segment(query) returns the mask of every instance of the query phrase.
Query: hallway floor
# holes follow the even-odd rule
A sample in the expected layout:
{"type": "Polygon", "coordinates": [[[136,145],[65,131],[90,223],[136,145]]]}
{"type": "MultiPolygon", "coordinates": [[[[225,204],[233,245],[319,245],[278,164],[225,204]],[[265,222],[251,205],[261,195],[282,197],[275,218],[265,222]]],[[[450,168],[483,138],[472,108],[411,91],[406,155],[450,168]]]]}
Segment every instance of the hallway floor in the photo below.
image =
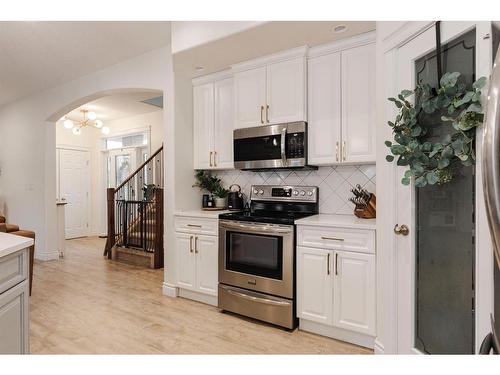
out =
{"type": "Polygon", "coordinates": [[[154,270],[108,261],[102,255],[105,240],[93,237],[66,241],[67,249],[63,260],[47,262],[35,261],[33,295],[30,302],[30,345],[32,354],[291,354],[295,353],[312,354],[369,354],[370,350],[346,343],[299,331],[290,332],[233,315],[219,312],[217,308],[181,298],[170,298],[162,295],[163,270],[154,270]]]}

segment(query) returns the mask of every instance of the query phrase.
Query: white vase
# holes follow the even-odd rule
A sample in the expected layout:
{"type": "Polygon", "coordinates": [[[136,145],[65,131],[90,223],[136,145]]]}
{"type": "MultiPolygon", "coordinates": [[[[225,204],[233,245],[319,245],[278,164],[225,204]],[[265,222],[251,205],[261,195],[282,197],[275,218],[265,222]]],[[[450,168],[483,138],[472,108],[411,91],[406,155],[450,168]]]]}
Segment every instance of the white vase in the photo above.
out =
{"type": "Polygon", "coordinates": [[[218,208],[225,208],[226,206],[226,198],[215,197],[215,207],[218,208]]]}

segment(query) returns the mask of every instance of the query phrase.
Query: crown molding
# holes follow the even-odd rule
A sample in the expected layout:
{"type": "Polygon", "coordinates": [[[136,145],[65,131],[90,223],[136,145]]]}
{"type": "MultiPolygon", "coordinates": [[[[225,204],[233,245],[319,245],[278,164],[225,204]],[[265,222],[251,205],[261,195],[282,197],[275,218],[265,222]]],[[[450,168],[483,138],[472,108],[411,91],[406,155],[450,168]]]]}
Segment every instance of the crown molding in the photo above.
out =
{"type": "Polygon", "coordinates": [[[198,77],[192,79],[192,85],[195,86],[211,83],[225,79],[233,77],[231,69],[227,69],[225,70],[198,77]]]}
{"type": "Polygon", "coordinates": [[[309,48],[306,44],[305,46],[298,47],[258,58],[246,61],[232,65],[231,69],[233,73],[241,72],[247,70],[263,67],[272,64],[289,60],[302,57],[305,58],[307,54],[309,48]]]}
{"type": "Polygon", "coordinates": [[[330,43],[316,46],[310,48],[308,54],[308,58],[312,58],[321,56],[337,52],[340,52],[344,50],[361,46],[369,44],[375,43],[376,37],[375,31],[369,32],[357,35],[350,38],[344,39],[330,43]]]}

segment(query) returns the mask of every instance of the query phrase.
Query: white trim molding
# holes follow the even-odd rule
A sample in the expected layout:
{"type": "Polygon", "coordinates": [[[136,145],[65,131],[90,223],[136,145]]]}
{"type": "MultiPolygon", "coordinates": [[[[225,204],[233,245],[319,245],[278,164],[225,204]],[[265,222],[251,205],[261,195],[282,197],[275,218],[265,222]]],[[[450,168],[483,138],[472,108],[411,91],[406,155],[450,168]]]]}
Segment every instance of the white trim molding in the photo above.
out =
{"type": "Polygon", "coordinates": [[[247,61],[232,65],[231,69],[233,73],[240,72],[248,70],[262,67],[276,63],[303,57],[304,59],[307,55],[308,49],[309,48],[306,44],[305,46],[298,47],[266,56],[247,61]]]}
{"type": "Polygon", "coordinates": [[[168,284],[170,283],[163,282],[162,286],[162,290],[163,294],[170,297],[174,297],[174,298],[178,297],[178,288],[174,285],[168,284]]]}
{"type": "Polygon", "coordinates": [[[202,76],[192,79],[192,85],[195,86],[218,81],[229,78],[232,78],[233,75],[231,69],[228,69],[214,73],[202,76]]]}
{"type": "Polygon", "coordinates": [[[361,34],[348,38],[333,42],[316,46],[310,48],[307,55],[308,58],[312,58],[321,56],[365,45],[375,43],[376,35],[377,34],[373,31],[361,34]]]}

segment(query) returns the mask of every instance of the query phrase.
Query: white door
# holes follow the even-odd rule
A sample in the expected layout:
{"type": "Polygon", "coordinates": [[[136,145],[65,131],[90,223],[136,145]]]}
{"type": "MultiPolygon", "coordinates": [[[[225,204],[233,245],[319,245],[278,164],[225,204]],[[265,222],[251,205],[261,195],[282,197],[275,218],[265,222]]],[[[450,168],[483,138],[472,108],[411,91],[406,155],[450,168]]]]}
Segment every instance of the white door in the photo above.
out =
{"type": "Polygon", "coordinates": [[[193,115],[194,131],[194,169],[211,169],[214,165],[213,159],[214,153],[214,86],[213,82],[193,87],[193,105],[194,111],[193,115]]]}
{"type": "MultiPolygon", "coordinates": [[[[109,172],[108,177],[108,187],[112,187],[117,188],[121,184],[134,172],[137,167],[137,158],[138,148],[127,148],[125,149],[109,150],[108,161],[109,172]]],[[[134,200],[138,198],[138,193],[143,186],[135,186],[129,190],[125,189],[125,193],[127,196],[122,198],[134,200]]]]}
{"type": "Polygon", "coordinates": [[[218,237],[212,236],[196,235],[194,245],[196,257],[196,289],[203,293],[217,296],[218,280],[218,237]]]}
{"type": "Polygon", "coordinates": [[[234,78],[234,99],[235,121],[235,128],[244,128],[265,125],[266,89],[266,67],[235,73],[234,78]]]}
{"type": "Polygon", "coordinates": [[[335,251],[334,272],[334,325],[338,327],[370,335],[375,335],[375,318],[376,314],[375,295],[375,256],[371,254],[367,254],[341,251],[335,251]]]}
{"type": "Polygon", "coordinates": [[[354,48],[342,52],[342,151],[343,155],[342,160],[346,162],[375,162],[376,158],[375,148],[376,140],[375,131],[376,127],[375,108],[376,103],[375,88],[375,43],[354,48]]]}
{"type": "Polygon", "coordinates": [[[177,285],[182,288],[191,289],[195,289],[195,264],[194,241],[194,235],[175,232],[175,246],[177,257],[177,285]]]}
{"type": "Polygon", "coordinates": [[[312,58],[308,60],[308,155],[308,160],[311,165],[326,165],[340,162],[341,100],[341,63],[340,52],[312,58]]]}
{"type": "Polygon", "coordinates": [[[215,113],[214,136],[214,148],[215,152],[214,157],[214,163],[216,168],[221,169],[230,169],[234,168],[233,157],[233,135],[234,123],[233,100],[234,84],[232,78],[225,79],[215,82],[215,113]]]}
{"type": "Polygon", "coordinates": [[[273,64],[267,67],[267,96],[266,119],[266,124],[274,124],[299,121],[306,121],[306,85],[305,87],[306,78],[305,57],[295,59],[273,64]]]}
{"type": "Polygon", "coordinates": [[[299,318],[332,326],[333,320],[333,250],[314,249],[305,247],[297,247],[297,314],[299,318]]]}
{"type": "Polygon", "coordinates": [[[65,209],[65,227],[66,239],[81,237],[88,235],[89,193],[90,184],[89,163],[89,151],[84,151],[65,149],[60,149],[59,154],[59,188],[61,200],[67,202],[65,209]]]}

